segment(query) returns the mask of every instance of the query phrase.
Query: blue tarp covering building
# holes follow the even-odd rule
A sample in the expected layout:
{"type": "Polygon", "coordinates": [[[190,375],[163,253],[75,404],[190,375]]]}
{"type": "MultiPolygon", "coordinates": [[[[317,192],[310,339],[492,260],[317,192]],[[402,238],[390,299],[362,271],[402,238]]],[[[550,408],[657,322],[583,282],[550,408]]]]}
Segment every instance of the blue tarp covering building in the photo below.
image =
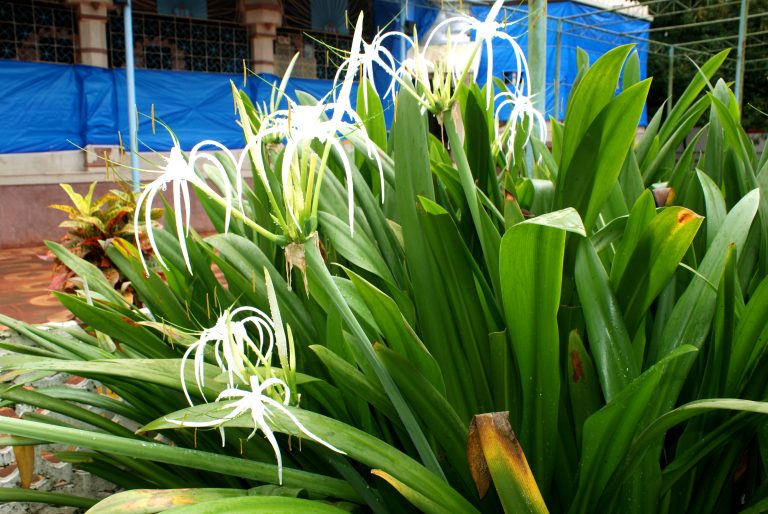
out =
{"type": "MultiPolygon", "coordinates": [[[[88,145],[118,145],[120,132],[127,147],[128,129],[125,70],[83,66],[11,61],[0,61],[0,153],[14,153],[71,150],[88,145]]],[[[137,108],[139,113],[139,150],[168,150],[173,142],[167,131],[157,125],[156,133],[152,133],[150,115],[154,106],[155,116],[173,129],[185,150],[205,139],[214,139],[232,148],[243,147],[243,134],[236,124],[230,80],[242,89],[243,75],[173,71],[135,70],[137,108]]],[[[248,78],[244,88],[254,103],[269,102],[273,83],[279,83],[278,77],[270,75],[248,78]]],[[[324,80],[292,79],[286,92],[295,99],[295,90],[302,90],[320,98],[331,89],[331,82],[324,80]]]]}
{"type": "MultiPolygon", "coordinates": [[[[14,153],[71,150],[88,145],[117,145],[121,133],[127,146],[128,127],[124,69],[98,68],[80,65],[51,64],[0,60],[0,153],[14,153]]],[[[162,127],[153,135],[148,117],[154,105],[155,116],[171,126],[186,149],[205,139],[215,139],[232,148],[243,147],[242,134],[235,120],[230,81],[243,88],[243,75],[172,71],[136,70],[136,90],[138,112],[145,114],[139,118],[139,150],[168,150],[172,139],[162,127]]],[[[553,2],[548,5],[548,32],[547,111],[561,118],[576,71],[576,47],[584,49],[593,61],[612,47],[627,43],[637,43],[643,77],[646,69],[647,44],[641,41],[649,22],[572,2],[553,2]],[[555,69],[558,20],[560,18],[560,105],[555,110],[555,69]],[[624,38],[618,33],[633,33],[624,38]]],[[[424,35],[436,18],[439,11],[422,0],[411,0],[405,18],[424,35]]],[[[400,2],[378,1],[374,3],[374,26],[399,31],[400,2]]],[[[508,22],[523,20],[508,25],[507,29],[525,50],[527,43],[527,5],[505,9],[508,22]]],[[[268,74],[257,77],[249,77],[244,88],[254,102],[268,102],[275,77],[268,74]]],[[[332,88],[329,80],[291,79],[288,94],[293,97],[297,88],[320,98],[332,88]]],[[[500,77],[515,70],[514,56],[503,47],[507,44],[499,40],[494,45],[494,75],[500,77]]],[[[489,8],[485,6],[474,6],[471,13],[478,18],[485,18],[489,8]]],[[[485,74],[483,62],[478,78],[483,81],[485,74]]]]}

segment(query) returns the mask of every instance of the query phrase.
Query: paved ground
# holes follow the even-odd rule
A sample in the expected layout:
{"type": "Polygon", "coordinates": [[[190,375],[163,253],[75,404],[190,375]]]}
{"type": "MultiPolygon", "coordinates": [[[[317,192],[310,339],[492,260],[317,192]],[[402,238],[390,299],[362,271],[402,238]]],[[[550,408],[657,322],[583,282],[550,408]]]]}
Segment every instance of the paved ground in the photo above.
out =
{"type": "Polygon", "coordinates": [[[42,245],[38,247],[14,249],[0,249],[0,313],[7,315],[19,320],[31,323],[59,322],[72,318],[69,314],[49,292],[48,288],[51,278],[52,263],[44,261],[38,257],[45,254],[46,250],[42,245]]]}

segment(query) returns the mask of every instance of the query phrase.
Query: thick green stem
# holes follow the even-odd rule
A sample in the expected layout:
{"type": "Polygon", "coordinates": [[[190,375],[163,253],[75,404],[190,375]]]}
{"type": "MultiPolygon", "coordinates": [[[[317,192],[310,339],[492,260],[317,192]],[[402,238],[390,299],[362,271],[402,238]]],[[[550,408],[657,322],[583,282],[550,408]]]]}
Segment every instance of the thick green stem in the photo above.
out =
{"type": "MultiPolygon", "coordinates": [[[[269,231],[244,215],[242,212],[237,209],[232,209],[231,211],[232,215],[240,220],[259,234],[272,242],[279,242],[280,236],[269,231]]],[[[195,185],[205,193],[211,199],[222,207],[227,208],[227,201],[202,181],[195,185]]]]}
{"type": "Polygon", "coordinates": [[[366,371],[373,372],[381,383],[385,392],[396,409],[418,452],[425,467],[440,477],[445,480],[445,476],[427,439],[414,415],[391,376],[376,355],[370,341],[339,290],[333,281],[332,277],[326,267],[318,247],[311,243],[305,244],[305,251],[307,271],[311,273],[319,286],[330,299],[353,334],[355,343],[351,348],[359,365],[366,371]]]}

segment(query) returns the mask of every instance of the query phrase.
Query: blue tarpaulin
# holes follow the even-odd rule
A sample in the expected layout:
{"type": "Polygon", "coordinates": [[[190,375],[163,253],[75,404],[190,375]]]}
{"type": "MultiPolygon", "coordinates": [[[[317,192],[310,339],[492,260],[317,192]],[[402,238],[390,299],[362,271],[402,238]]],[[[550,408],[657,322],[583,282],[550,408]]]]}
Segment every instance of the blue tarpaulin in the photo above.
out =
{"type": "MultiPolygon", "coordinates": [[[[563,118],[568,96],[578,71],[576,60],[576,48],[586,51],[592,63],[609,50],[621,45],[634,44],[640,61],[641,78],[645,79],[647,70],[648,37],[649,21],[626,16],[616,12],[605,12],[596,8],[573,2],[552,2],[547,5],[547,56],[546,103],[547,113],[559,119],[563,118]],[[556,45],[558,25],[560,18],[560,85],[559,104],[555,110],[555,95],[556,45]]],[[[514,37],[523,50],[527,53],[528,35],[528,4],[504,8],[497,17],[497,21],[506,20],[506,32],[514,37]]],[[[493,43],[493,75],[501,78],[505,72],[517,72],[514,53],[509,48],[509,43],[497,38],[493,43]]],[[[472,15],[479,19],[484,19],[490,10],[489,6],[473,6],[472,15]]],[[[484,52],[478,76],[478,82],[485,83],[487,61],[484,52]]],[[[641,124],[646,124],[644,112],[641,124]]]]}
{"type": "MultiPolygon", "coordinates": [[[[121,133],[124,146],[128,146],[128,115],[124,69],[107,69],[87,66],[8,61],[0,61],[0,153],[14,153],[71,150],[88,145],[118,145],[121,133]]],[[[172,140],[167,131],[156,123],[156,133],[152,133],[150,114],[154,105],[155,117],[165,123],[175,132],[183,148],[188,149],[204,139],[214,139],[231,148],[244,147],[242,133],[236,122],[230,80],[246,91],[254,103],[269,102],[273,84],[279,84],[279,78],[273,75],[249,76],[243,88],[243,75],[147,70],[135,70],[137,108],[139,113],[139,149],[163,151],[170,148],[172,140]]],[[[288,95],[296,100],[295,91],[300,90],[320,99],[331,90],[331,80],[292,79],[287,89],[288,95]]]]}

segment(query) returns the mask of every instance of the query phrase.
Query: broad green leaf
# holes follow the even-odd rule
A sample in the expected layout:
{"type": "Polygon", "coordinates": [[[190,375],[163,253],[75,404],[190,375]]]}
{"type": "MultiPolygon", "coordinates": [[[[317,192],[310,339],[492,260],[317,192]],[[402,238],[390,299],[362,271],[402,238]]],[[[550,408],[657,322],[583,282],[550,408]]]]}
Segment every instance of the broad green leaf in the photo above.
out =
{"type": "Polygon", "coordinates": [[[693,240],[703,219],[688,209],[681,207],[669,207],[664,209],[651,220],[641,234],[626,265],[628,272],[624,273],[620,281],[614,284],[617,299],[624,314],[624,320],[630,335],[635,333],[651,304],[674,273],[693,240]]]}
{"type": "Polygon", "coordinates": [[[355,265],[376,275],[387,282],[394,283],[394,278],[388,268],[386,263],[372,241],[363,233],[359,231],[352,235],[348,224],[335,216],[325,212],[319,212],[319,220],[322,231],[329,237],[335,248],[341,255],[355,265]]]}
{"type": "Polygon", "coordinates": [[[87,513],[92,514],[149,514],[163,512],[182,506],[193,505],[208,501],[226,498],[243,497],[248,495],[248,491],[244,489],[235,489],[192,488],[188,489],[171,489],[161,490],[153,489],[124,491],[111,495],[92,507],[87,513]]]}
{"type": "Polygon", "coordinates": [[[52,241],[46,241],[46,245],[57,258],[80,277],[88,283],[88,287],[93,291],[99,293],[116,306],[127,307],[125,298],[115,290],[114,286],[107,281],[102,271],[93,264],[82,259],[74,255],[61,245],[52,241]]]}
{"type": "Polygon", "coordinates": [[[574,435],[577,441],[582,440],[584,422],[601,407],[603,402],[597,375],[592,360],[576,330],[572,330],[569,335],[568,346],[568,365],[567,372],[569,393],[575,431],[574,435]]]}
{"type": "Polygon", "coordinates": [[[366,79],[359,80],[358,87],[356,110],[363,122],[366,132],[367,137],[381,149],[386,151],[387,145],[387,133],[386,122],[381,101],[372,82],[366,79]]]}
{"type": "Polygon", "coordinates": [[[727,214],[726,209],[725,200],[720,189],[714,181],[704,172],[697,170],[697,176],[701,185],[704,197],[706,208],[706,224],[707,248],[711,245],[724,222],[727,214]]]}
{"type": "Polygon", "coordinates": [[[587,327],[588,345],[595,360],[597,375],[600,381],[603,394],[607,402],[611,401],[626,388],[640,373],[640,365],[635,359],[631,344],[631,339],[626,328],[619,304],[612,292],[607,274],[599,258],[590,241],[585,239],[580,242],[576,256],[575,280],[587,327]]]}
{"type": "Polygon", "coordinates": [[[751,379],[758,360],[764,357],[765,350],[768,343],[768,278],[764,278],[750,299],[739,320],[734,337],[733,346],[728,353],[728,369],[725,387],[726,396],[743,394],[743,389],[747,382],[751,379]]]}
{"type": "Polygon", "coordinates": [[[757,211],[760,199],[758,189],[748,194],[731,210],[700,264],[698,271],[685,291],[677,302],[660,337],[658,355],[651,355],[651,362],[662,357],[681,344],[689,344],[699,348],[709,331],[714,311],[717,293],[711,288],[710,283],[718,283],[723,269],[729,245],[735,244],[739,254],[745,243],[753,219],[757,211]]]}
{"type": "Polygon", "coordinates": [[[476,185],[454,121],[450,115],[444,118],[445,129],[452,149],[457,171],[472,220],[482,251],[484,262],[490,276],[490,281],[494,291],[499,291],[499,279],[496,273],[499,261],[498,249],[500,236],[496,227],[480,204],[476,185]]]}
{"type": "MultiPolygon", "coordinates": [[[[666,413],[654,420],[640,431],[622,458],[621,466],[617,468],[616,473],[610,482],[612,486],[618,485],[649,448],[654,440],[658,440],[671,428],[696,416],[716,411],[730,411],[755,413],[763,415],[768,414],[768,402],[761,402],[737,399],[725,398],[721,399],[708,399],[693,401],[666,413]]],[[[607,498],[611,497],[610,491],[607,490],[607,498]]]]}
{"type": "Polygon", "coordinates": [[[252,496],[245,497],[204,501],[195,505],[172,508],[162,512],[169,514],[219,514],[223,513],[232,514],[256,514],[260,513],[269,514],[342,514],[346,511],[325,503],[296,498],[273,496],[252,496]]]}
{"type": "Polygon", "coordinates": [[[440,368],[437,363],[400,312],[395,302],[388,296],[358,275],[350,271],[346,271],[362,299],[370,310],[372,316],[384,336],[388,346],[403,357],[408,359],[430,382],[440,393],[445,394],[445,386],[440,368]]]}
{"type": "Polygon", "coordinates": [[[644,182],[648,185],[656,180],[665,178],[664,171],[670,172],[674,163],[675,151],[690,133],[709,105],[708,97],[704,97],[695,103],[680,121],[676,130],[665,139],[659,139],[660,145],[657,151],[649,154],[640,166],[644,182]]]}
{"type": "Polygon", "coordinates": [[[187,310],[162,279],[153,270],[147,274],[138,258],[137,249],[124,239],[114,239],[106,251],[107,255],[118,269],[125,275],[148,308],[156,315],[178,326],[185,327],[190,326],[191,322],[185,314],[187,310]]]}
{"type": "Polygon", "coordinates": [[[637,124],[644,105],[650,83],[646,80],[628,89],[611,100],[596,116],[574,148],[571,159],[566,162],[565,157],[560,167],[554,204],[555,208],[574,207],[581,215],[586,228],[589,233],[595,221],[619,176],[625,158],[635,138],[637,124]]]}
{"type": "MultiPolygon", "coordinates": [[[[617,87],[622,66],[632,48],[629,44],[610,50],[594,63],[574,85],[571,91],[565,116],[563,140],[563,146],[559,163],[558,190],[562,189],[567,171],[570,167],[578,147],[587,133],[588,129],[603,110],[606,105],[612,100],[617,87]]],[[[588,65],[588,58],[585,63],[582,59],[579,74],[588,65]]],[[[586,55],[578,52],[577,56],[583,57],[586,55]]]]}
{"type": "Polygon", "coordinates": [[[463,482],[465,492],[471,491],[471,481],[468,473],[465,442],[466,443],[467,424],[458,417],[449,400],[439,391],[404,357],[380,345],[376,345],[377,354],[390,372],[408,401],[412,405],[425,426],[434,427],[440,427],[440,434],[437,444],[445,450],[447,459],[463,482]]]}
{"type": "Polygon", "coordinates": [[[441,478],[445,479],[441,468],[428,442],[411,409],[407,404],[392,378],[374,352],[369,339],[344,298],[326,267],[319,249],[314,244],[307,244],[306,249],[306,257],[307,271],[314,282],[313,293],[319,288],[330,301],[329,308],[336,309],[353,334],[352,343],[350,347],[357,363],[367,375],[374,376],[378,379],[389,399],[392,403],[409,435],[427,468],[441,478]]]}
{"type": "Polygon", "coordinates": [[[357,368],[340,357],[324,346],[311,344],[310,348],[321,360],[340,389],[359,396],[367,402],[371,403],[376,409],[392,419],[396,419],[397,414],[392,407],[391,403],[378,386],[371,383],[357,368]]]}
{"type": "Polygon", "coordinates": [[[557,418],[560,389],[560,367],[557,313],[559,306],[566,232],[557,225],[550,226],[529,220],[511,227],[503,237],[500,250],[500,272],[504,313],[522,385],[522,425],[520,429],[520,438],[541,489],[547,492],[553,471],[557,436],[557,418]]]}
{"type": "Polygon", "coordinates": [[[674,369],[679,360],[689,366],[695,357],[696,349],[684,344],[671,353],[665,358],[647,370],[622,391],[616,398],[589,418],[585,424],[581,463],[578,488],[569,512],[573,514],[598,512],[597,504],[613,472],[621,462],[636,436],[652,419],[647,419],[654,410],[654,398],[664,384],[663,378],[674,369]]]}
{"type": "Polygon", "coordinates": [[[635,250],[638,241],[648,225],[656,215],[656,207],[652,192],[646,189],[639,197],[633,206],[630,212],[619,244],[612,262],[610,272],[610,279],[613,284],[618,284],[621,280],[627,268],[628,263],[635,250]]]}

